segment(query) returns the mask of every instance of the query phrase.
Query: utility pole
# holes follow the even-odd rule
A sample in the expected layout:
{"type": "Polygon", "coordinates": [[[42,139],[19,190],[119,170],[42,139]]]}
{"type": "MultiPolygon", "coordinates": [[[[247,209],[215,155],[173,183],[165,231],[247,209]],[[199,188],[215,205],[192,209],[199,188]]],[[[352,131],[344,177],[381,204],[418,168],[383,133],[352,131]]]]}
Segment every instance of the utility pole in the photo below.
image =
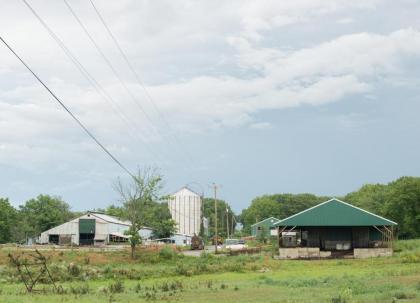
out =
{"type": "Polygon", "coordinates": [[[227,204],[226,206],[226,217],[227,225],[226,223],[227,233],[227,238],[230,239],[229,232],[229,220],[228,215],[229,217],[229,211],[227,207],[227,204]]]}
{"type": "Polygon", "coordinates": [[[214,194],[214,200],[215,218],[215,233],[214,237],[215,241],[215,254],[219,253],[218,252],[218,238],[217,221],[217,191],[220,186],[214,183],[213,183],[211,187],[213,188],[214,194]]]}

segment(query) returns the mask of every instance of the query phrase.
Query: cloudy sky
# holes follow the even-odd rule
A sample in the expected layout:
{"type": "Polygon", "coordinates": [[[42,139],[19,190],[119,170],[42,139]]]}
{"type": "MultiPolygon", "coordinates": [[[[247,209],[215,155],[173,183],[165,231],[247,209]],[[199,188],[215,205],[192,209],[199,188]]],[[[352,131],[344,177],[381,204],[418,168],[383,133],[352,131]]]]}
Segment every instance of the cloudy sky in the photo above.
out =
{"type": "MultiPolygon", "coordinates": [[[[122,57],[89,1],[74,0],[60,1],[27,0],[55,36],[56,41],[23,2],[0,0],[0,34],[114,155],[132,171],[145,166],[158,166],[165,177],[165,192],[171,192],[189,182],[194,189],[210,194],[208,185],[215,182],[223,185],[219,195],[230,202],[237,211],[247,206],[256,195],[284,192],[310,192],[326,195],[340,195],[355,190],[365,183],[388,182],[403,175],[420,175],[420,139],[420,5],[419,1],[341,0],[249,1],[93,1],[139,77],[139,82],[122,57]]],[[[127,176],[71,119],[4,45],[0,45],[0,196],[9,197],[15,206],[41,193],[62,196],[76,211],[104,207],[118,200],[112,185],[118,177],[128,181],[127,176]]]]}

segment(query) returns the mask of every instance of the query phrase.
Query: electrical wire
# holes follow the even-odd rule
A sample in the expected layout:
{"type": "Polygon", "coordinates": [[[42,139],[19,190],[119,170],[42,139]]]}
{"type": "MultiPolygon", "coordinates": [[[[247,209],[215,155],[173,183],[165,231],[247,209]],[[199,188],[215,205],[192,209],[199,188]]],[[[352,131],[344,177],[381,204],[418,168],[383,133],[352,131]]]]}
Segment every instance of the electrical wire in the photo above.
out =
{"type": "MultiPolygon", "coordinates": [[[[144,91],[146,96],[149,101],[153,106],[155,110],[168,129],[172,132],[175,140],[180,146],[184,146],[176,134],[174,130],[168,122],[165,117],[159,109],[156,103],[147,89],[143,82],[125,53],[119,43],[115,36],[106,22],[102,15],[97,8],[92,0],[90,2],[96,13],[101,22],[111,38],[111,39],[120,53],[129,68],[135,77],[136,80],[139,85],[144,91]]],[[[185,154],[190,162],[194,162],[187,151],[185,154]]]]}
{"type": "Polygon", "coordinates": [[[48,33],[63,51],[65,54],[76,67],[79,71],[85,78],[94,88],[110,105],[113,111],[126,123],[130,130],[129,135],[138,139],[143,142],[145,147],[155,158],[158,153],[154,150],[147,144],[142,137],[140,137],[136,131],[136,125],[134,122],[132,128],[130,124],[130,119],[126,116],[121,108],[118,104],[106,91],[99,83],[87,70],[83,65],[69,49],[64,43],[54,32],[46,23],[34,9],[26,0],[22,0],[32,13],[38,20],[48,33]]]}
{"type": "Polygon", "coordinates": [[[57,96],[23,60],[13,49],[0,35],[0,39],[4,44],[13,54],[26,68],[38,81],[51,95],[59,104],[73,119],[86,133],[115,163],[127,173],[130,177],[135,178],[133,174],[99,141],[93,134],[71,111],[57,96]]]}
{"type": "MultiPolygon", "coordinates": [[[[90,33],[88,29],[77,15],[70,5],[67,0],[63,0],[66,6],[75,19],[89,39],[100,55],[106,64],[120,83],[128,95],[129,95],[133,102],[140,110],[149,122],[156,134],[160,136],[165,141],[165,137],[159,129],[159,128],[155,126],[154,122],[141,104],[134,95],[112,63],[104,53],[99,45],[90,33]]],[[[181,151],[176,148],[176,152],[182,157],[187,155],[187,153],[181,151]]],[[[187,163],[190,168],[192,168],[190,160],[189,162],[187,158],[187,163]]],[[[175,144],[175,146],[172,142],[166,142],[170,145],[174,145],[175,147],[179,147],[175,144]]]]}

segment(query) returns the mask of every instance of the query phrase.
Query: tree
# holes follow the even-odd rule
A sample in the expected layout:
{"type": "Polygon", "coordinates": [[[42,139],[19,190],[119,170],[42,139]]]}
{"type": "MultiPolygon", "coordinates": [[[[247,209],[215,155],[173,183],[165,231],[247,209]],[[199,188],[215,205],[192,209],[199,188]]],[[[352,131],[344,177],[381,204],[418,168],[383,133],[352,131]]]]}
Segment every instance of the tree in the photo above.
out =
{"type": "Polygon", "coordinates": [[[410,177],[403,177],[388,184],[383,214],[398,223],[399,235],[405,238],[415,238],[420,236],[420,178],[410,177]]]}
{"type": "MultiPolygon", "coordinates": [[[[230,206],[226,201],[217,199],[217,207],[218,215],[217,213],[218,227],[218,235],[222,237],[227,237],[227,228],[229,228],[229,234],[232,235],[234,234],[235,224],[231,224],[236,219],[235,215],[230,206]],[[227,224],[226,216],[228,216],[229,226],[226,226],[227,224]]],[[[214,198],[203,198],[203,216],[209,219],[209,233],[212,237],[215,233],[215,227],[214,198]]]]}
{"type": "Polygon", "coordinates": [[[8,243],[14,241],[15,239],[14,229],[17,225],[17,212],[15,208],[10,204],[8,199],[0,198],[0,243],[8,243]]]}
{"type": "Polygon", "coordinates": [[[65,222],[71,219],[73,215],[68,204],[59,197],[54,197],[47,195],[39,195],[37,198],[28,200],[24,205],[20,206],[19,216],[24,226],[24,231],[27,236],[37,236],[42,232],[65,222]]]}
{"type": "Polygon", "coordinates": [[[140,169],[137,174],[128,185],[124,185],[119,179],[116,184],[115,188],[119,194],[122,201],[125,212],[124,213],[125,218],[131,222],[131,225],[127,233],[130,236],[131,256],[134,260],[136,246],[141,243],[141,238],[139,232],[142,228],[146,227],[148,222],[150,222],[152,214],[150,211],[153,206],[159,201],[159,193],[162,188],[162,178],[155,168],[146,168],[141,171],[140,169]]]}
{"type": "Polygon", "coordinates": [[[344,197],[344,201],[364,209],[375,213],[381,215],[385,215],[385,206],[387,198],[388,190],[388,185],[380,184],[367,184],[362,186],[358,191],[352,192],[348,194],[344,197]]]}
{"type": "Polygon", "coordinates": [[[117,206],[113,205],[109,205],[104,211],[105,214],[119,218],[125,218],[126,216],[125,210],[124,207],[117,206]]]}
{"type": "Polygon", "coordinates": [[[151,210],[151,214],[148,224],[153,230],[152,237],[156,239],[168,238],[172,236],[176,231],[176,222],[172,219],[167,203],[156,203],[151,210]]]}

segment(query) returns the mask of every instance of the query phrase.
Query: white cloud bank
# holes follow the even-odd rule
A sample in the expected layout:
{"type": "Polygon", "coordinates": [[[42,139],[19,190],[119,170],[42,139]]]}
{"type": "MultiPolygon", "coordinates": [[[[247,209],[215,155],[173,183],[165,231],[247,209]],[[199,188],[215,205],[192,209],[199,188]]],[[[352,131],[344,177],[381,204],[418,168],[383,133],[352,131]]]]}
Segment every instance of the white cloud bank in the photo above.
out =
{"type": "MultiPolygon", "coordinates": [[[[375,86],[384,78],[392,82],[392,78],[404,74],[407,60],[420,57],[420,32],[414,28],[404,28],[379,34],[372,31],[341,34],[323,42],[297,47],[278,38],[283,28],[303,24],[310,24],[317,18],[332,18],[337,14],[355,14],[361,10],[374,10],[381,6],[381,1],[242,1],[207,3],[193,1],[160,3],[159,1],[98,3],[134,64],[143,75],[152,75],[147,88],[168,121],[176,129],[193,133],[228,127],[268,128],[269,124],[263,121],[256,121],[256,115],[266,111],[307,105],[316,106],[334,102],[356,94],[374,94],[375,86]]],[[[25,8],[9,2],[0,13],[1,24],[5,34],[16,48],[95,133],[122,155],[128,151],[123,147],[159,141],[159,134],[168,132],[158,115],[147,102],[143,92],[128,73],[117,53],[85,2],[71,2],[112,60],[116,62],[129,86],[157,125],[150,125],[104,65],[62,4],[55,4],[52,9],[39,1],[33,4],[104,87],[117,101],[130,121],[131,132],[126,125],[94,90],[88,86],[25,8]],[[140,136],[139,143],[132,143],[140,136]]],[[[33,153],[34,157],[49,160],[52,147],[60,142],[77,146],[83,151],[81,143],[88,140],[57,106],[53,105],[50,98],[5,49],[0,48],[0,163],[18,162],[31,152],[30,146],[42,144],[46,147],[33,153]],[[15,155],[23,145],[20,156],[15,155]]]]}

